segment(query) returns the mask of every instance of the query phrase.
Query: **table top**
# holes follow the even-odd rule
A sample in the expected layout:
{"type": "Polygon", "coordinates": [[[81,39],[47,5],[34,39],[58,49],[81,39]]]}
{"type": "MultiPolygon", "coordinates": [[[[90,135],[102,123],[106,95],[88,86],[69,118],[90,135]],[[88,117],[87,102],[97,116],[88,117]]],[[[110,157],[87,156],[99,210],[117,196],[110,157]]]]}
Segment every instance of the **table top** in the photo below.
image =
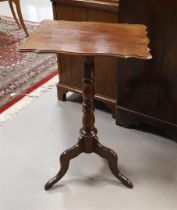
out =
{"type": "Polygon", "coordinates": [[[58,21],[48,20],[44,20],[41,24],[39,28],[32,32],[26,42],[19,47],[20,52],[25,52],[30,51],[38,53],[55,53],[72,54],[88,56],[94,56],[101,55],[119,57],[135,57],[145,59],[150,59],[151,57],[148,46],[149,42],[147,35],[146,27],[144,25],[134,24],[121,24],[111,23],[89,22],[58,21]]]}

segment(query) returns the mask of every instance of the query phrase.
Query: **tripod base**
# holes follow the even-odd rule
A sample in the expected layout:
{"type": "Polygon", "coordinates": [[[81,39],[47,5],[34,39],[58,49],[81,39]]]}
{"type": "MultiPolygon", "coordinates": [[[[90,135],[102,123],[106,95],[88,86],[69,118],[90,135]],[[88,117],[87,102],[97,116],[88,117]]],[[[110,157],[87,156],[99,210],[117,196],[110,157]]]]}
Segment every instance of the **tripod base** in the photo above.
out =
{"type": "Polygon", "coordinates": [[[95,93],[94,86],[94,62],[93,57],[89,57],[91,56],[85,58],[84,64],[84,68],[82,80],[82,94],[83,98],[82,105],[83,116],[82,121],[83,126],[80,130],[80,137],[78,143],[73,147],[63,152],[60,158],[60,162],[61,166],[60,170],[57,175],[53,178],[44,186],[47,191],[49,189],[64,176],[68,169],[70,160],[76,157],[83,152],[87,153],[91,153],[93,152],[97,154],[103,158],[107,159],[111,171],[114,175],[118,179],[125,185],[130,188],[134,187],[133,186],[132,182],[127,178],[123,175],[120,172],[117,165],[118,163],[118,159],[116,153],[112,150],[106,147],[99,143],[97,135],[97,130],[94,126],[95,119],[94,115],[95,105],[94,97],[95,93]]]}
{"type": "MultiPolygon", "coordinates": [[[[133,188],[133,185],[131,181],[126,177],[122,174],[120,172],[117,165],[118,163],[118,158],[115,152],[99,143],[98,139],[95,137],[93,137],[92,140],[93,144],[92,145],[92,149],[89,153],[92,153],[93,152],[104,158],[108,160],[109,167],[111,171],[117,179],[118,179],[125,185],[130,188],[133,188]]],[[[84,152],[88,153],[88,152],[85,151],[84,144],[84,139],[79,139],[79,142],[74,146],[62,153],[62,154],[60,157],[60,169],[56,176],[47,182],[45,186],[45,190],[47,190],[49,189],[63,177],[67,171],[69,167],[69,164],[70,160],[76,157],[83,152],[84,152]]]]}

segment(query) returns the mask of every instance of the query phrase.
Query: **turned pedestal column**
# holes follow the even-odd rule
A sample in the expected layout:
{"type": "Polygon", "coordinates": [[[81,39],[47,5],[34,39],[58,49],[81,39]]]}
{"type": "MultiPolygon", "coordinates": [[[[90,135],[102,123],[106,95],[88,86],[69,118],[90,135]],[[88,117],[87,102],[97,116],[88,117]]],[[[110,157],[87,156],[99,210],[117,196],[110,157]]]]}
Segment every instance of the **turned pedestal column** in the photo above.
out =
{"type": "Polygon", "coordinates": [[[78,156],[82,152],[86,153],[90,153],[94,152],[103,158],[107,159],[111,171],[122,183],[131,188],[134,187],[130,180],[120,173],[119,169],[117,164],[118,160],[116,153],[112,150],[106,147],[99,143],[97,135],[97,130],[94,126],[95,119],[94,114],[95,106],[94,95],[95,91],[94,86],[94,64],[93,57],[86,57],[85,59],[84,66],[82,82],[82,94],[83,100],[82,104],[83,118],[82,120],[83,126],[80,130],[80,135],[78,143],[73,147],[65,151],[60,157],[60,170],[57,175],[53,178],[44,186],[47,191],[49,189],[64,176],[68,169],[70,160],[78,156]]]}

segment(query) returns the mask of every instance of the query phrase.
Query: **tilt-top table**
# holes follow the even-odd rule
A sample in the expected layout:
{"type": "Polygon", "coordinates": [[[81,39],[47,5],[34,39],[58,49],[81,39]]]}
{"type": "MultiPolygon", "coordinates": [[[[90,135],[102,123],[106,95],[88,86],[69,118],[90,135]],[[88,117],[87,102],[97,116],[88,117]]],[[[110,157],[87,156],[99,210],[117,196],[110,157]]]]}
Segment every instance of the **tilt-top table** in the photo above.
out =
{"type": "Polygon", "coordinates": [[[46,183],[45,190],[49,189],[64,176],[68,169],[70,160],[76,157],[82,152],[89,153],[95,152],[95,153],[108,160],[109,167],[113,174],[124,184],[132,189],[133,185],[130,180],[120,173],[117,163],[118,159],[115,152],[99,143],[97,135],[97,130],[94,126],[95,119],[94,114],[95,107],[94,102],[94,56],[111,56],[127,58],[130,57],[134,57],[142,59],[150,59],[151,57],[148,47],[149,40],[146,35],[146,27],[143,25],[117,24],[90,22],[53,21],[51,20],[47,20],[42,22],[39,28],[35,31],[31,33],[29,39],[18,49],[22,52],[32,51],[38,53],[54,53],[79,55],[85,57],[82,81],[82,90],[83,100],[82,105],[83,117],[82,122],[83,126],[80,130],[80,135],[78,143],[71,148],[63,152],[60,157],[60,169],[57,175],[46,183]]]}

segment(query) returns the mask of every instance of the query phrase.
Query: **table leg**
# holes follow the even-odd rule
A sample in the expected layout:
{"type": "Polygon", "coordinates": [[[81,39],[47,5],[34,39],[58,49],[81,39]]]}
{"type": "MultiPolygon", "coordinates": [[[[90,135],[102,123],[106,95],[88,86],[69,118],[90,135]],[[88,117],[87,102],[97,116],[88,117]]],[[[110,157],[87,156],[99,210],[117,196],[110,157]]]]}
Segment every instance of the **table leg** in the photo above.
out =
{"type": "Polygon", "coordinates": [[[9,5],[12,12],[14,18],[18,26],[23,29],[27,37],[29,36],[29,34],[25,25],[22,15],[21,11],[20,2],[19,0],[9,0],[8,3],[9,1],[9,5]],[[18,20],[15,13],[13,5],[13,1],[16,7],[16,9],[19,19],[19,21],[18,20]],[[20,21],[20,23],[18,22],[20,21]]]}
{"type": "Polygon", "coordinates": [[[60,160],[61,165],[60,170],[57,175],[53,178],[44,186],[47,191],[49,189],[64,176],[68,169],[70,160],[78,156],[82,152],[86,153],[90,153],[94,152],[100,156],[108,160],[108,163],[111,171],[114,175],[117,178],[124,184],[130,188],[134,187],[132,183],[128,178],[121,174],[118,168],[118,159],[116,153],[112,150],[106,147],[99,143],[97,135],[97,130],[94,126],[95,120],[94,114],[95,106],[94,96],[95,92],[94,85],[94,64],[93,57],[85,57],[82,85],[83,84],[82,90],[83,98],[82,107],[83,115],[82,122],[83,126],[80,130],[80,135],[78,143],[73,147],[67,150],[61,155],[60,160]]]}

